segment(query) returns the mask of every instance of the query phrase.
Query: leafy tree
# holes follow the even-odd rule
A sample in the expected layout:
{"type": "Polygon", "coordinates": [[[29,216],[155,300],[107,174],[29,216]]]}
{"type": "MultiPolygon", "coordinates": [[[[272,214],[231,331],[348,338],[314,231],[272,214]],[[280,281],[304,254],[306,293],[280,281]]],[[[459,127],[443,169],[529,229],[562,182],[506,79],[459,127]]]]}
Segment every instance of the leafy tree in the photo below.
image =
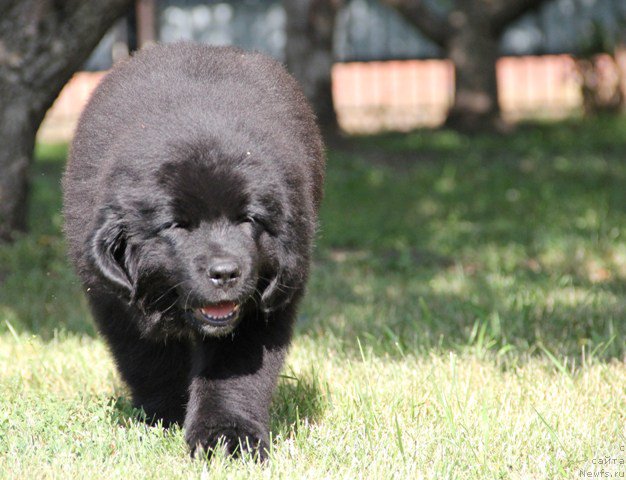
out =
{"type": "Polygon", "coordinates": [[[0,0],[0,146],[0,241],[10,241],[16,231],[24,231],[27,227],[27,206],[30,166],[32,162],[36,132],[46,112],[70,77],[85,61],[99,41],[116,20],[125,14],[134,3],[130,0],[0,0]]]}

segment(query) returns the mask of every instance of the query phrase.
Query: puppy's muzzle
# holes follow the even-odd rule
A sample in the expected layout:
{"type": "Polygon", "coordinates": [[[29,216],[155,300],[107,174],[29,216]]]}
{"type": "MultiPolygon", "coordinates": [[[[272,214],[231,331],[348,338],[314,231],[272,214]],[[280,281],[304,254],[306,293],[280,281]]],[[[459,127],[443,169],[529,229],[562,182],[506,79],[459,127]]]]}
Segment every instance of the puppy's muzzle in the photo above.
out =
{"type": "Polygon", "coordinates": [[[217,287],[229,287],[234,285],[241,278],[241,268],[235,261],[227,259],[216,259],[211,262],[211,264],[207,270],[208,275],[213,285],[217,287]]]}

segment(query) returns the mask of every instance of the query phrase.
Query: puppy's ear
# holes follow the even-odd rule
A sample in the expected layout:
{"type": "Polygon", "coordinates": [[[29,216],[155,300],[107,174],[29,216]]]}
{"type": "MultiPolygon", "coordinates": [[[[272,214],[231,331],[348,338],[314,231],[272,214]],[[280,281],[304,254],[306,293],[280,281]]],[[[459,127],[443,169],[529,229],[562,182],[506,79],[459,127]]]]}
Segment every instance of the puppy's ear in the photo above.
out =
{"type": "Polygon", "coordinates": [[[298,285],[302,283],[293,275],[288,272],[293,272],[282,262],[277,271],[264,290],[261,296],[261,307],[264,313],[269,313],[280,309],[289,303],[292,299],[294,295],[299,289],[298,285]]]}
{"type": "Polygon", "coordinates": [[[91,252],[95,264],[105,278],[109,280],[117,286],[127,291],[131,298],[134,290],[132,278],[127,268],[128,262],[128,251],[125,232],[122,223],[110,210],[102,215],[103,221],[100,222],[100,226],[95,232],[92,238],[91,247],[91,252]]]}

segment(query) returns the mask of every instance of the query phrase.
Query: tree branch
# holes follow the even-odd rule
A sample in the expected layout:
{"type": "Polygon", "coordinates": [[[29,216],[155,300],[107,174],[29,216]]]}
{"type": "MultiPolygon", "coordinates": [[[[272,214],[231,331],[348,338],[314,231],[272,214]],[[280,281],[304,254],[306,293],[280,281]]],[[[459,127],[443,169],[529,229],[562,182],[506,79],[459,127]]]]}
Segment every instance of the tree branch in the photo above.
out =
{"type": "Polygon", "coordinates": [[[489,13],[491,26],[494,32],[499,35],[508,27],[508,25],[523,15],[541,6],[547,0],[483,0],[485,7],[489,13]]]}
{"type": "Polygon", "coordinates": [[[4,14],[9,11],[9,9],[13,7],[16,4],[18,0],[0,0],[0,13],[4,14]]]}
{"type": "Polygon", "coordinates": [[[88,0],[37,0],[14,2],[1,0],[9,8],[3,12],[3,17],[0,22],[0,72],[3,78],[19,82],[25,87],[30,88],[34,91],[42,90],[51,91],[50,82],[57,84],[59,89],[69,78],[74,71],[80,67],[112,24],[132,7],[132,0],[112,0],[95,2],[88,0]]]}
{"type": "Polygon", "coordinates": [[[424,0],[381,0],[383,4],[390,6],[400,13],[403,17],[416,27],[427,37],[438,45],[444,47],[447,40],[452,32],[452,27],[449,23],[446,17],[440,14],[431,7],[427,5],[424,0]]]}

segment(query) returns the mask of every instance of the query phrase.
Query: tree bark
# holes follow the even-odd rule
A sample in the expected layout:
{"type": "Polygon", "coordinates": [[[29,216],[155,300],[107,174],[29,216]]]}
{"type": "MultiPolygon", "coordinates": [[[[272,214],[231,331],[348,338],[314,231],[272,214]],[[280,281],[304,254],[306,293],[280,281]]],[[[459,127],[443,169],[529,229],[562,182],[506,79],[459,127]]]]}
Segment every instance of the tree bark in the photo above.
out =
{"type": "Polygon", "coordinates": [[[452,8],[445,14],[434,9],[431,4],[421,0],[381,0],[386,4],[394,8],[431,40],[443,48],[455,66],[455,93],[454,102],[448,114],[446,125],[459,130],[469,131],[501,129],[506,126],[502,119],[497,94],[496,66],[500,37],[508,25],[524,14],[536,8],[547,0],[454,0],[452,8]]]}
{"type": "Polygon", "coordinates": [[[133,5],[132,0],[105,0],[101,1],[77,0],[0,0],[0,121],[0,241],[11,241],[16,233],[27,229],[27,210],[30,166],[32,161],[36,132],[48,109],[71,76],[84,62],[111,25],[133,5]]]}
{"type": "Polygon", "coordinates": [[[498,130],[503,126],[497,93],[496,64],[498,56],[498,37],[493,34],[489,23],[482,13],[477,11],[465,12],[455,11],[452,15],[454,23],[454,28],[448,39],[446,44],[448,55],[455,67],[455,98],[445,123],[446,126],[462,131],[498,130]]]}
{"type": "Polygon", "coordinates": [[[300,83],[306,96],[312,104],[321,127],[326,130],[337,130],[337,121],[332,99],[331,76],[331,70],[333,62],[333,37],[336,15],[341,5],[341,0],[284,0],[283,5],[286,12],[287,20],[286,30],[287,34],[285,53],[287,68],[300,83]]]}
{"type": "Polygon", "coordinates": [[[12,239],[14,231],[25,231],[27,226],[27,207],[28,203],[30,159],[34,148],[36,128],[30,118],[32,110],[30,106],[32,102],[27,92],[18,92],[5,88],[0,83],[0,96],[2,116],[0,122],[0,143],[2,147],[0,151],[0,241],[7,241],[12,239]]]}
{"type": "Polygon", "coordinates": [[[617,48],[615,54],[595,55],[576,59],[576,66],[580,79],[584,113],[588,116],[595,116],[599,114],[616,114],[623,110],[624,100],[624,94],[622,90],[622,74],[616,57],[617,53],[617,48]]]}

